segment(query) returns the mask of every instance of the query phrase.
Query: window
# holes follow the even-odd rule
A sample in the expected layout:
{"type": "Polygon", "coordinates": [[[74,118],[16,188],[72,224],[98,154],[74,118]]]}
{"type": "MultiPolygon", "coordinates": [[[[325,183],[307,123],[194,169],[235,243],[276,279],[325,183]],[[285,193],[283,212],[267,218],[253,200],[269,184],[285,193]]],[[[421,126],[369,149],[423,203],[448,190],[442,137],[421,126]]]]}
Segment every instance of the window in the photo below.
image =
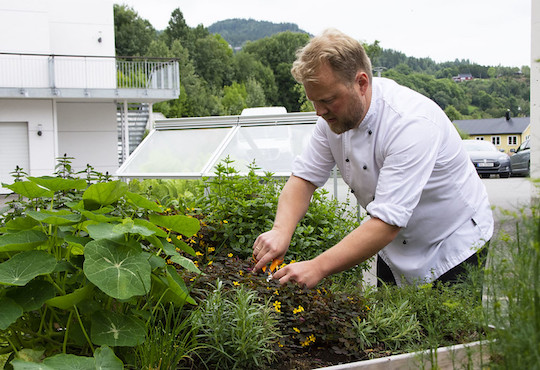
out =
{"type": "Polygon", "coordinates": [[[517,145],[517,136],[508,136],[508,145],[517,145]]]}
{"type": "Polygon", "coordinates": [[[491,139],[492,143],[497,146],[501,144],[501,139],[500,141],[501,137],[499,136],[492,136],[491,139]]]}
{"type": "Polygon", "coordinates": [[[484,137],[475,137],[476,140],[484,140],[484,137]]]}

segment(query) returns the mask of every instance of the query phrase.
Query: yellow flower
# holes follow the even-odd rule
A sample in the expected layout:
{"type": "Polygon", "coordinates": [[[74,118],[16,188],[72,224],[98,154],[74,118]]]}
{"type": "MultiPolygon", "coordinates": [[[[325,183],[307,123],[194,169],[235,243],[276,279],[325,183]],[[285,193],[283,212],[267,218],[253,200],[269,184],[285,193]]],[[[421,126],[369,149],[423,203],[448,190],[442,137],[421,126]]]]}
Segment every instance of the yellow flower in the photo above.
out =
{"type": "Polygon", "coordinates": [[[244,274],[245,273],[241,270],[238,272],[240,276],[243,276],[244,274]]]}
{"type": "Polygon", "coordinates": [[[226,224],[229,222],[227,220],[223,220],[223,223],[226,224]]]}
{"type": "Polygon", "coordinates": [[[296,314],[300,312],[304,312],[305,311],[303,307],[300,305],[299,304],[298,308],[293,309],[293,314],[296,314]]]}
{"type": "Polygon", "coordinates": [[[212,265],[213,261],[209,261],[208,264],[208,266],[212,265]]]}
{"type": "Polygon", "coordinates": [[[170,238],[165,239],[169,242],[170,242],[173,240],[170,238]]]}
{"type": "Polygon", "coordinates": [[[278,295],[279,295],[279,291],[277,290],[276,289],[273,293],[273,294],[278,295]]]}
{"type": "Polygon", "coordinates": [[[178,235],[177,238],[179,240],[183,239],[182,238],[181,235],[178,235]]]}
{"type": "Polygon", "coordinates": [[[276,312],[281,312],[281,302],[276,300],[273,304],[274,308],[276,312]]]}
{"type": "Polygon", "coordinates": [[[203,256],[204,254],[198,251],[194,254],[196,254],[196,256],[203,256]]]}
{"type": "Polygon", "coordinates": [[[238,286],[240,285],[240,283],[236,281],[235,282],[234,280],[233,285],[238,286]]]}
{"type": "Polygon", "coordinates": [[[173,263],[169,258],[168,260],[167,258],[166,263],[170,265],[170,264],[174,264],[173,263]]]}
{"type": "Polygon", "coordinates": [[[314,343],[316,340],[315,336],[312,334],[309,336],[308,336],[304,342],[301,342],[301,344],[303,347],[308,346],[312,343],[314,343]]]}
{"type": "Polygon", "coordinates": [[[300,333],[300,330],[298,328],[294,327],[293,326],[293,330],[298,333],[300,333]]]}
{"type": "Polygon", "coordinates": [[[233,257],[233,253],[229,253],[228,256],[229,258],[233,257]]]}
{"type": "Polygon", "coordinates": [[[215,251],[215,248],[213,247],[209,247],[208,250],[209,254],[210,253],[215,251]]]}

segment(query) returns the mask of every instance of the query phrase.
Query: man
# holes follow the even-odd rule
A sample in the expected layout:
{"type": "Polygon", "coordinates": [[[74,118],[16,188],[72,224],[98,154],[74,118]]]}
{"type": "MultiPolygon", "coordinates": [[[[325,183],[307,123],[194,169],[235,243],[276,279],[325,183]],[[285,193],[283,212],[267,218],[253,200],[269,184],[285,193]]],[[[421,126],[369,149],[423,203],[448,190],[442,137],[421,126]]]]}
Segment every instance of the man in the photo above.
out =
{"type": "Polygon", "coordinates": [[[384,281],[408,284],[437,280],[454,281],[456,273],[464,271],[464,264],[474,263],[477,251],[490,239],[493,231],[493,218],[486,191],[463,147],[458,133],[443,111],[431,100],[388,79],[372,77],[371,63],[360,43],[337,30],[327,30],[299,51],[291,73],[303,86],[319,117],[312,137],[304,153],[295,160],[292,174],[281,193],[273,228],[257,238],[254,244],[255,272],[275,259],[284,257],[297,224],[306,213],[313,192],[328,180],[332,168],[337,164],[344,180],[350,187],[360,205],[366,209],[370,217],[341,241],[312,260],[291,264],[277,271],[273,276],[282,284],[293,282],[310,289],[325,277],[352,267],[378,253],[378,277],[384,281]]]}

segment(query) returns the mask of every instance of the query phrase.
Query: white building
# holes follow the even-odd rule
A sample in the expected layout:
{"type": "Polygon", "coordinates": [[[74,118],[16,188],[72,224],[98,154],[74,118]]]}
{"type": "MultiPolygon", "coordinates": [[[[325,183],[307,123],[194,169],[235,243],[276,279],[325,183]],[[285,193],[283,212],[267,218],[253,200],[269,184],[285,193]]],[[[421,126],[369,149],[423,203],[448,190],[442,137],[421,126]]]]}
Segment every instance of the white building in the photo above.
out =
{"type": "MultiPolygon", "coordinates": [[[[119,134],[117,124],[117,112],[122,110],[123,134],[127,129],[127,103],[151,103],[178,98],[179,92],[179,71],[177,62],[168,60],[141,61],[121,60],[115,57],[113,0],[0,0],[0,102],[0,182],[13,183],[11,172],[18,166],[31,176],[52,175],[59,156],[74,157],[73,166],[76,171],[84,169],[88,163],[98,172],[114,174],[119,166],[119,134]]],[[[128,138],[123,143],[123,157],[127,155],[128,138]]],[[[0,187],[0,193],[9,191],[0,187]]]]}

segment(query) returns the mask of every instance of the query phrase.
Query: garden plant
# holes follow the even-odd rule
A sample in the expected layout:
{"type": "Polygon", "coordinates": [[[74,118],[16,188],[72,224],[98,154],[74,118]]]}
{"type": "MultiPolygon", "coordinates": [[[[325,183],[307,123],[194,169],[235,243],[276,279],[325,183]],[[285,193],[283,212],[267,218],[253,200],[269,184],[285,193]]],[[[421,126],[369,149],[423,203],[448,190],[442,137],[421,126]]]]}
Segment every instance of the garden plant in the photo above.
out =
{"type": "MultiPolygon", "coordinates": [[[[501,281],[493,263],[486,273],[487,285],[483,282],[483,270],[471,271],[471,278],[452,287],[436,284],[401,287],[366,288],[361,278],[367,264],[323,280],[315,289],[305,290],[293,285],[282,286],[267,277],[267,272],[254,275],[251,254],[254,238],[271,227],[283,181],[260,173],[254,162],[242,176],[229,158],[217,165],[214,177],[196,181],[150,180],[122,183],[89,168],[77,174],[73,173],[68,156],[60,159],[55,176],[30,177],[19,168],[14,173],[14,183],[6,186],[18,196],[0,211],[0,357],[15,369],[127,368],[132,369],[224,368],[239,369],[262,368],[307,369],[485,339],[495,339],[493,367],[507,363],[511,354],[527,347],[528,359],[537,361],[536,337],[524,328],[514,334],[509,328],[531,322],[537,326],[538,274],[538,208],[525,211],[517,237],[503,236],[491,245],[519,243],[519,248],[510,248],[508,257],[496,260],[507,265],[501,281]],[[484,311],[480,298],[484,285],[503,298],[484,311]],[[516,278],[527,280],[517,291],[510,289],[516,278]],[[522,275],[513,268],[518,264],[527,266],[522,275]],[[490,322],[502,323],[495,330],[489,329],[490,322]],[[514,339],[526,331],[529,339],[514,339]]],[[[359,224],[357,213],[349,204],[330,199],[324,190],[319,190],[296,232],[283,265],[310,258],[337,242],[359,224]]]]}

